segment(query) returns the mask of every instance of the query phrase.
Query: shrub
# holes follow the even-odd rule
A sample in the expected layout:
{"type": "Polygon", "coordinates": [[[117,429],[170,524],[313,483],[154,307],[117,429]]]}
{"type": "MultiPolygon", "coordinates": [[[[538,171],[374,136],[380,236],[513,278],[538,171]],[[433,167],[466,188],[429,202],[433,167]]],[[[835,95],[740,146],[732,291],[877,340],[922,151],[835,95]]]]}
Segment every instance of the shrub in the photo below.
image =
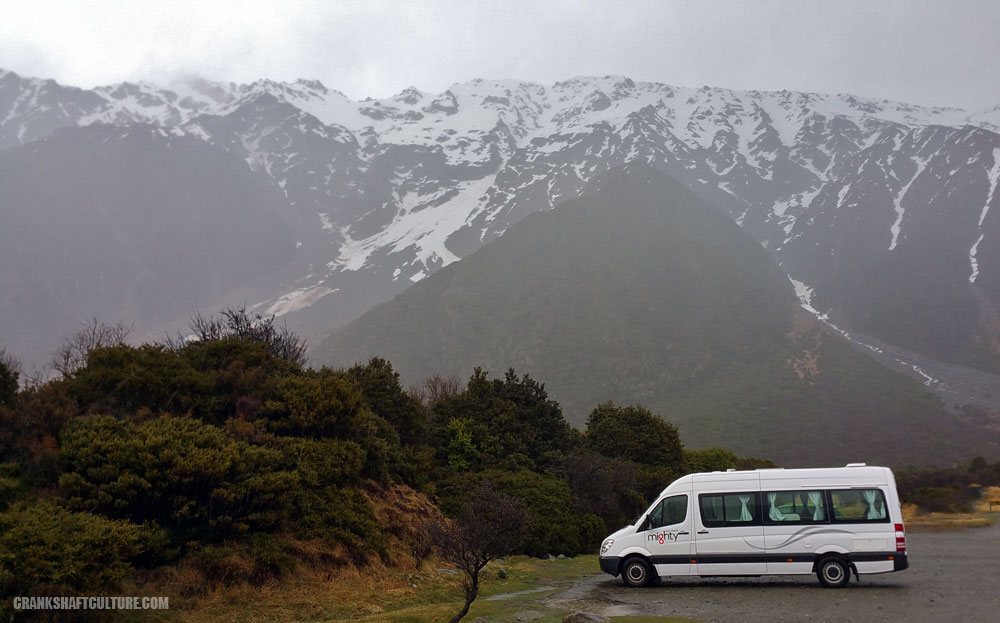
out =
{"type": "Polygon", "coordinates": [[[111,520],[85,513],[71,512],[50,501],[33,504],[19,503],[0,516],[0,593],[7,595],[84,595],[115,594],[122,580],[131,569],[130,560],[140,553],[139,527],[125,521],[111,520]]]}
{"type": "Polygon", "coordinates": [[[359,562],[366,560],[371,553],[386,556],[385,542],[371,505],[357,488],[327,486],[319,489],[304,489],[297,491],[290,502],[289,509],[292,520],[289,527],[294,535],[303,539],[319,539],[328,543],[341,543],[348,549],[355,560],[359,562]]]}
{"type": "Polygon", "coordinates": [[[683,448],[676,427],[642,406],[619,407],[609,402],[600,405],[592,411],[587,420],[586,446],[608,457],[625,459],[644,465],[650,465],[659,468],[668,468],[674,477],[679,476],[683,466],[683,448]]]}
{"type": "Polygon", "coordinates": [[[442,507],[451,514],[456,514],[469,501],[471,494],[482,481],[489,481],[506,494],[525,502],[530,516],[521,546],[521,553],[534,556],[542,556],[548,554],[563,554],[569,556],[595,551],[601,540],[606,534],[604,521],[593,513],[577,511],[574,507],[570,490],[566,481],[554,476],[523,470],[513,472],[493,470],[478,474],[454,478],[442,486],[442,507]]]}
{"type": "Polygon", "coordinates": [[[63,431],[61,453],[67,469],[58,481],[71,507],[139,523],[153,521],[171,531],[178,541],[197,540],[211,541],[274,528],[280,522],[287,498],[298,487],[295,473],[282,469],[281,451],[251,445],[228,438],[222,430],[192,419],[163,417],[139,424],[104,416],[89,416],[69,423],[63,431]]]}

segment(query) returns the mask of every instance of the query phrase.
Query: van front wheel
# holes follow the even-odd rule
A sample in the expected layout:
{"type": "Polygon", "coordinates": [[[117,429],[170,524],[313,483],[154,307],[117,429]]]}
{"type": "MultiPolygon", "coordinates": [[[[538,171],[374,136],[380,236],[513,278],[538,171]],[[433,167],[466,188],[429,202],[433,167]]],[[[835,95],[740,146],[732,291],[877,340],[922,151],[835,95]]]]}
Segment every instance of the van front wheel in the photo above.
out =
{"type": "Polygon", "coordinates": [[[644,558],[638,557],[634,557],[626,560],[622,567],[621,574],[622,579],[625,585],[634,588],[640,588],[648,586],[652,582],[653,576],[651,565],[644,558]]]}
{"type": "Polygon", "coordinates": [[[850,578],[850,569],[847,563],[840,558],[831,556],[821,560],[817,568],[817,575],[820,582],[824,587],[833,588],[840,588],[846,586],[850,578]]]}

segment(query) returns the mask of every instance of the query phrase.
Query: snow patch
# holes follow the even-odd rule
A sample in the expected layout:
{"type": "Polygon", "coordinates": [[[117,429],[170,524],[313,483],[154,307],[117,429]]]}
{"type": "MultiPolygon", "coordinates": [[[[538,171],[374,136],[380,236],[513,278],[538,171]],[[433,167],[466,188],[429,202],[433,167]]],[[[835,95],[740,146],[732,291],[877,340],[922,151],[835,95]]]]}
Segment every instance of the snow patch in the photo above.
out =
{"type": "Polygon", "coordinates": [[[984,234],[981,234],[970,249],[969,258],[971,269],[971,273],[968,279],[970,283],[974,284],[979,274],[979,268],[977,258],[978,247],[984,238],[984,234]]]}
{"type": "Polygon", "coordinates": [[[458,191],[448,200],[416,210],[412,208],[441,198],[441,192],[423,196],[408,196],[403,199],[409,209],[398,213],[392,222],[380,232],[361,240],[355,240],[346,235],[337,260],[330,264],[331,268],[355,271],[366,265],[369,256],[377,249],[386,249],[390,254],[412,248],[416,260],[426,266],[437,259],[444,266],[460,259],[446,248],[446,241],[449,236],[471,222],[487,200],[486,191],[494,185],[496,173],[479,180],[460,182],[453,187],[458,191]]]}
{"type": "Polygon", "coordinates": [[[902,200],[914,182],[924,170],[928,164],[928,160],[918,160],[915,156],[912,160],[916,163],[917,167],[916,171],[911,179],[900,190],[894,199],[894,207],[897,217],[890,229],[892,236],[888,251],[892,251],[896,248],[901,230],[901,226],[902,220],[905,214],[905,209],[902,205],[902,200]]]}
{"type": "Polygon", "coordinates": [[[993,202],[1000,176],[1000,148],[994,148],[993,153],[993,166],[988,172],[989,183],[990,185],[986,201],[980,215],[977,228],[980,234],[976,241],[969,250],[969,257],[971,272],[969,279],[969,283],[975,283],[979,275],[979,267],[977,258],[978,248],[984,237],[983,224],[993,202]]]}
{"type": "Polygon", "coordinates": [[[328,231],[332,231],[335,229],[334,225],[329,218],[327,213],[318,213],[317,214],[321,221],[322,229],[328,231]]]}
{"type": "Polygon", "coordinates": [[[317,285],[310,287],[297,289],[282,295],[266,309],[266,314],[279,316],[311,306],[323,297],[339,289],[332,289],[324,285],[317,285]]]}
{"type": "Polygon", "coordinates": [[[795,279],[788,277],[794,288],[796,295],[800,302],[801,307],[812,314],[820,320],[824,322],[828,322],[828,316],[817,311],[812,305],[812,301],[814,289],[795,279]]]}

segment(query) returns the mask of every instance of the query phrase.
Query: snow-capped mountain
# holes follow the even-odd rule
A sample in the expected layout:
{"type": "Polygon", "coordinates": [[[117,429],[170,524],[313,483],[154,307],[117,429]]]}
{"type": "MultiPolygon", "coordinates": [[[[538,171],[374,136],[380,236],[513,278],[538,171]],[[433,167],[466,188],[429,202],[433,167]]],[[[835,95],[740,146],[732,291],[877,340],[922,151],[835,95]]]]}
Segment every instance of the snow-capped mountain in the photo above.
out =
{"type": "Polygon", "coordinates": [[[1000,372],[1000,312],[1000,247],[996,243],[996,188],[1000,174],[1000,107],[980,112],[925,107],[853,96],[677,87],[614,77],[580,77],[549,85],[476,79],[433,95],[411,87],[388,99],[354,101],[316,81],[274,82],[265,80],[243,85],[194,82],[166,87],[129,83],[85,91],[0,71],[0,145],[10,155],[60,129],[111,123],[126,133],[151,124],[177,140],[193,138],[242,161],[284,197],[283,215],[296,240],[293,257],[280,267],[281,280],[239,290],[259,310],[286,315],[292,325],[305,332],[321,331],[346,321],[499,236],[525,216],[578,195],[594,176],[633,160],[645,161],[682,181],[703,198],[719,206],[767,248],[795,282],[804,304],[839,325],[940,359],[1000,372]]]}

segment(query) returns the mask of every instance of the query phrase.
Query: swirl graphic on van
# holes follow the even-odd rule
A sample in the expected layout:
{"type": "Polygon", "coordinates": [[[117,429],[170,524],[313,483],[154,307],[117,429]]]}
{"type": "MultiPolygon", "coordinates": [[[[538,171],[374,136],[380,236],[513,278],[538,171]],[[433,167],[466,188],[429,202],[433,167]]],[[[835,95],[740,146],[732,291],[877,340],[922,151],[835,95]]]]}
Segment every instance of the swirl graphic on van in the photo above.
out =
{"type": "MultiPolygon", "coordinates": [[[[811,536],[815,536],[821,534],[855,534],[847,530],[825,527],[806,527],[789,536],[785,541],[777,545],[773,545],[766,549],[778,549],[799,541],[811,536]]],[[[755,545],[744,539],[744,542],[755,549],[763,550],[766,548],[755,545]]]]}

